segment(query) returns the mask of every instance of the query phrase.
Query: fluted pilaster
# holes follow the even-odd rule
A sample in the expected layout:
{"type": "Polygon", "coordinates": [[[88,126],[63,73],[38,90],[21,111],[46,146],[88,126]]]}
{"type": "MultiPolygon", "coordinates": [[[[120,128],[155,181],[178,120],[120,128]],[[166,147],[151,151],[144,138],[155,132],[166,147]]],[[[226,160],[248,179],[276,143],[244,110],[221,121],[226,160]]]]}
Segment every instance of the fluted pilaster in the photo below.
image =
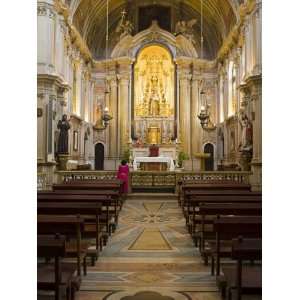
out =
{"type": "Polygon", "coordinates": [[[56,14],[54,8],[53,1],[49,0],[43,2],[38,2],[37,7],[37,43],[38,47],[37,51],[38,73],[43,74],[51,74],[55,72],[55,67],[54,69],[55,61],[55,33],[56,29],[55,26],[55,20],[56,14]]]}
{"type": "Polygon", "coordinates": [[[190,134],[191,126],[190,118],[191,114],[190,109],[191,104],[190,85],[191,75],[186,75],[186,74],[180,76],[180,98],[179,102],[180,110],[179,114],[180,126],[180,139],[182,146],[182,150],[188,154],[189,155],[191,155],[190,134]]]}
{"type": "Polygon", "coordinates": [[[200,151],[200,145],[202,145],[202,136],[200,126],[201,128],[200,123],[198,117],[197,118],[199,111],[199,78],[193,76],[192,81],[192,88],[191,109],[191,139],[192,143],[191,156],[192,156],[196,155],[194,154],[200,151]]]}
{"type": "Polygon", "coordinates": [[[113,118],[110,122],[109,130],[110,134],[109,139],[110,147],[110,151],[109,155],[112,159],[117,157],[118,134],[118,86],[117,79],[118,78],[114,77],[110,79],[110,108],[109,106],[110,113],[113,118]]]}
{"type": "Polygon", "coordinates": [[[128,145],[127,145],[129,137],[129,84],[129,76],[125,75],[121,75],[123,76],[120,76],[119,84],[120,90],[120,107],[119,113],[120,121],[120,135],[119,139],[120,143],[119,156],[122,156],[125,150],[127,149],[128,145]]]}
{"type": "Polygon", "coordinates": [[[252,186],[253,190],[261,190],[262,176],[262,101],[261,80],[261,76],[254,76],[249,79],[248,82],[251,89],[251,104],[252,108],[253,142],[253,154],[251,164],[251,169],[253,174],[252,177],[252,186]]]}

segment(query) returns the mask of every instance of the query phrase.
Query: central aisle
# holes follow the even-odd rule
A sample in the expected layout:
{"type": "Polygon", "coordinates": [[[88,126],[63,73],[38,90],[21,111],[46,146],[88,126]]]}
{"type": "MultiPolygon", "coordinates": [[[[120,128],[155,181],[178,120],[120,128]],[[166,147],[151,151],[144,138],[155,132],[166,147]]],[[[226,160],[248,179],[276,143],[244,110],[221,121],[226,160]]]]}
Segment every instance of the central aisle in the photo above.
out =
{"type": "Polygon", "coordinates": [[[163,196],[152,199],[140,197],[135,199],[127,199],[120,214],[118,227],[99,258],[95,267],[90,267],[87,276],[83,277],[81,291],[77,294],[76,299],[83,300],[98,300],[102,299],[111,300],[117,299],[132,300],[183,300],[188,299],[211,300],[219,300],[220,296],[215,283],[215,278],[210,275],[210,269],[202,263],[198,250],[194,246],[185,226],[185,220],[174,196],[163,196]]]}

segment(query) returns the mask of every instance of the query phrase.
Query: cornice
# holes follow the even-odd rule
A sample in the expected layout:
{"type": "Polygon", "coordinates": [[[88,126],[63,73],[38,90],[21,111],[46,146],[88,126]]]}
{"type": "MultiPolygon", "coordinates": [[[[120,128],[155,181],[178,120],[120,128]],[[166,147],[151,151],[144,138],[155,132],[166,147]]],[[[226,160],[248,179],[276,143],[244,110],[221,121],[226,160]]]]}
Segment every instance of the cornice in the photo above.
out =
{"type": "Polygon", "coordinates": [[[79,115],[72,113],[70,115],[70,120],[71,122],[74,121],[81,125],[83,122],[83,120],[79,115]]]}
{"type": "Polygon", "coordinates": [[[134,59],[133,59],[129,57],[122,57],[118,58],[105,60],[94,60],[93,63],[94,68],[93,71],[100,71],[105,72],[107,68],[107,71],[114,71],[118,68],[117,67],[121,70],[123,70],[130,67],[134,62],[134,59]]]}
{"type": "Polygon", "coordinates": [[[248,85],[256,85],[261,84],[262,80],[262,75],[260,74],[258,75],[251,75],[244,80],[247,86],[248,85]]]}
{"type": "Polygon", "coordinates": [[[176,57],[176,59],[174,61],[177,66],[181,68],[191,68],[192,62],[193,64],[193,59],[192,57],[188,57],[180,56],[181,57],[176,57]]]}
{"type": "Polygon", "coordinates": [[[49,3],[45,2],[38,2],[37,5],[37,15],[39,16],[43,16],[47,17],[51,19],[54,19],[55,17],[55,13],[54,6],[49,3]]]}
{"type": "Polygon", "coordinates": [[[45,83],[49,84],[53,84],[64,90],[68,90],[71,88],[69,84],[63,80],[60,76],[51,74],[37,74],[37,80],[38,84],[45,83]]]}
{"type": "Polygon", "coordinates": [[[220,61],[224,60],[235,45],[236,46],[240,47],[243,45],[244,41],[243,31],[242,28],[244,25],[247,15],[251,14],[255,9],[256,7],[256,0],[248,0],[247,3],[240,5],[239,10],[239,16],[240,16],[238,24],[234,26],[223,43],[223,44],[218,52],[217,56],[217,60],[220,61]]]}
{"type": "Polygon", "coordinates": [[[82,37],[81,35],[76,28],[72,24],[70,20],[70,11],[68,7],[60,0],[55,0],[54,3],[54,7],[58,14],[62,15],[64,18],[65,23],[68,29],[69,29],[69,33],[71,38],[71,43],[75,45],[77,47],[85,61],[92,62],[92,55],[85,41],[82,37]]]}

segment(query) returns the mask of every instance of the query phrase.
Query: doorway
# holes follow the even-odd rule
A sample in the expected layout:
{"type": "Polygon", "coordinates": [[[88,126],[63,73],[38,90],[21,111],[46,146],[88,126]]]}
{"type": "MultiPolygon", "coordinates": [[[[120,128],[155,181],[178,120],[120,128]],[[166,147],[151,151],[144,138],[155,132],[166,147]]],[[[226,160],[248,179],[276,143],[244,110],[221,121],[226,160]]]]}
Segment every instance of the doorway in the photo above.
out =
{"type": "Polygon", "coordinates": [[[210,153],[210,157],[207,159],[205,159],[205,171],[213,171],[214,169],[214,148],[213,144],[209,143],[206,143],[204,147],[204,153],[210,153]]]}
{"type": "Polygon", "coordinates": [[[101,143],[97,143],[95,146],[95,170],[104,170],[104,145],[101,143]]]}

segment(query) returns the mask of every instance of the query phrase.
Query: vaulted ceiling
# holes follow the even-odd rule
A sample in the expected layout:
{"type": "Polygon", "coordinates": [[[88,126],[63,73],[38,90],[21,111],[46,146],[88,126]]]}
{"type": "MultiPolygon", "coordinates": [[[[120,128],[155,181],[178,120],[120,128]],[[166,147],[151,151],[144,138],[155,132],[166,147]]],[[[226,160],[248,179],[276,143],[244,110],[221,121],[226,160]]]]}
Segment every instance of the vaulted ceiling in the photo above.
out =
{"type": "MultiPolygon", "coordinates": [[[[195,31],[195,37],[197,42],[196,48],[200,49],[200,30],[201,8],[201,0],[109,0],[109,47],[111,51],[117,42],[117,38],[114,32],[121,17],[121,12],[125,9],[128,13],[128,18],[135,25],[134,34],[138,32],[137,19],[139,6],[158,5],[170,7],[172,16],[171,25],[171,31],[174,32],[176,22],[182,20],[188,20],[196,18],[198,21],[194,27],[195,31]]],[[[232,28],[238,21],[237,9],[241,0],[203,0],[203,10],[204,52],[206,58],[213,59],[216,55],[224,40],[232,28]]],[[[72,0],[70,6],[73,23],[87,43],[95,58],[103,58],[105,54],[106,8],[106,0],[72,0]]]]}

